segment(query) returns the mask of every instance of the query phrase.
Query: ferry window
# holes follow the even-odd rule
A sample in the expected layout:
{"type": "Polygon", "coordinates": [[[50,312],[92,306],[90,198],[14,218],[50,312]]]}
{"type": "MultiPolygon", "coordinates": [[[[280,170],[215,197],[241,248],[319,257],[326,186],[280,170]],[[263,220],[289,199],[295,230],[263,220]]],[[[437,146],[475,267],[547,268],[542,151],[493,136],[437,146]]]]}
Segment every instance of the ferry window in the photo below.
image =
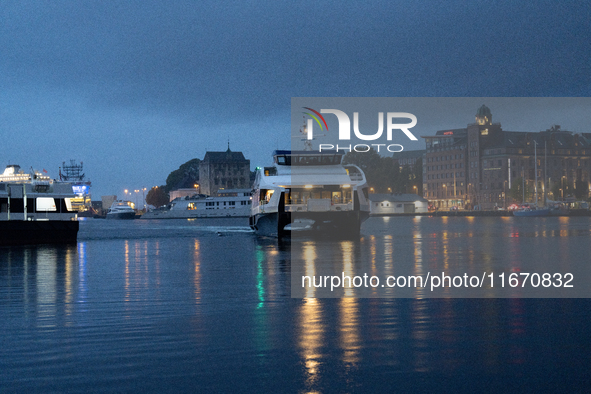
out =
{"type": "Polygon", "coordinates": [[[270,199],[274,192],[274,190],[262,189],[260,191],[260,195],[259,199],[262,206],[263,205],[269,203],[270,199]]]}
{"type": "Polygon", "coordinates": [[[40,197],[36,198],[36,210],[39,211],[47,212],[51,211],[55,212],[57,210],[56,208],[56,204],[54,198],[46,197],[40,197]]]}
{"type": "Polygon", "coordinates": [[[190,202],[187,206],[187,210],[195,210],[197,209],[196,204],[192,202],[191,204],[190,202]]]}

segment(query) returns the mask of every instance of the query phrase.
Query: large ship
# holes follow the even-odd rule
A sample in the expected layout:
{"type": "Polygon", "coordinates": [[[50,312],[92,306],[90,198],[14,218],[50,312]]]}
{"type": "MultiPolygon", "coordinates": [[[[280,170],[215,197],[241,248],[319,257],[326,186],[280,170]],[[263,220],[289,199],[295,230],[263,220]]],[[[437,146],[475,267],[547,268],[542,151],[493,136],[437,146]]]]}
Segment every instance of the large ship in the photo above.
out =
{"type": "Polygon", "coordinates": [[[53,243],[76,243],[79,226],[76,210],[72,206],[72,201],[76,196],[70,183],[60,182],[53,180],[43,172],[31,170],[26,172],[17,165],[8,165],[0,177],[0,245],[19,245],[53,243]]]}
{"type": "Polygon", "coordinates": [[[151,210],[140,217],[143,219],[169,219],[202,218],[237,217],[248,217],[250,213],[251,197],[251,189],[227,189],[225,190],[218,190],[217,196],[211,197],[201,194],[174,199],[169,205],[164,208],[151,210]]]}
{"type": "Polygon", "coordinates": [[[281,237],[288,235],[295,231],[317,231],[338,236],[359,236],[361,223],[369,216],[368,186],[363,171],[355,165],[342,165],[344,153],[333,151],[317,152],[309,150],[300,151],[278,150],[273,153],[274,166],[270,167],[258,168],[253,188],[253,199],[249,222],[252,229],[260,235],[281,237]]]}

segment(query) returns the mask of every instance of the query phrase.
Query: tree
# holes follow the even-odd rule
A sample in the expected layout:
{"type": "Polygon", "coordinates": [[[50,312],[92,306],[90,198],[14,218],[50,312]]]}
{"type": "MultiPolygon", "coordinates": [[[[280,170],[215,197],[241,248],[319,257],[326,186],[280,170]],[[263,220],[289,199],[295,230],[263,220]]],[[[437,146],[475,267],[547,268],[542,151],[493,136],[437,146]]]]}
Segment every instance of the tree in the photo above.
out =
{"type": "Polygon", "coordinates": [[[575,186],[574,193],[577,200],[586,200],[589,194],[589,185],[587,181],[578,180],[575,182],[575,186]]]}
{"type": "Polygon", "coordinates": [[[423,193],[423,168],[422,159],[417,159],[414,165],[412,170],[413,178],[411,186],[411,192],[415,193],[422,197],[423,193]],[[414,186],[416,186],[416,191],[414,187],[414,186]]]}
{"type": "Polygon", "coordinates": [[[556,201],[561,200],[562,198],[562,193],[561,186],[559,182],[555,182],[552,184],[551,191],[553,196],[553,200],[556,201]]]}
{"type": "Polygon", "coordinates": [[[153,206],[157,207],[157,208],[168,204],[169,200],[168,194],[165,190],[165,186],[155,186],[149,190],[146,196],[146,203],[153,206]]]}
{"type": "Polygon", "coordinates": [[[387,167],[383,161],[381,156],[372,148],[367,152],[350,152],[346,154],[343,160],[343,164],[353,164],[358,166],[365,174],[368,185],[377,192],[385,192],[389,186],[391,189],[393,185],[388,186],[390,183],[387,175],[384,171],[387,167]]]}
{"type": "Polygon", "coordinates": [[[164,187],[166,193],[167,193],[174,189],[185,188],[193,188],[195,184],[199,184],[199,171],[200,159],[195,158],[181,165],[178,169],[171,172],[166,179],[166,185],[164,187]]]}
{"type": "MultiPolygon", "coordinates": [[[[523,178],[519,177],[514,181],[512,183],[511,188],[509,192],[509,195],[514,202],[523,203],[523,194],[524,196],[523,187],[523,178]]],[[[529,193],[529,188],[527,182],[525,182],[525,196],[527,201],[529,193]]]]}
{"type": "Polygon", "coordinates": [[[361,168],[364,172],[369,186],[377,193],[415,193],[422,196],[422,160],[418,160],[413,168],[407,165],[400,168],[398,161],[390,157],[381,157],[373,148],[366,152],[350,152],[346,154],[343,160],[343,164],[354,164],[361,168]]]}

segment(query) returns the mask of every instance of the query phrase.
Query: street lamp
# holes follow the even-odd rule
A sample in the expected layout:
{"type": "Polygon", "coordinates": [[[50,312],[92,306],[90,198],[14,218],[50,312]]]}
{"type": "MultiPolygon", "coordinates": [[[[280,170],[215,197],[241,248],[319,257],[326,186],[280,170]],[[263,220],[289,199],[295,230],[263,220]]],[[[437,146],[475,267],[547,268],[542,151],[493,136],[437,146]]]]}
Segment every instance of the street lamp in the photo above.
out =
{"type": "Polygon", "coordinates": [[[417,187],[415,184],[413,187],[415,194],[417,194],[417,190],[418,192],[417,187]]]}
{"type": "Polygon", "coordinates": [[[140,190],[137,189],[133,191],[136,193],[136,210],[138,205],[139,205],[138,200],[139,194],[138,194],[140,190]]]}

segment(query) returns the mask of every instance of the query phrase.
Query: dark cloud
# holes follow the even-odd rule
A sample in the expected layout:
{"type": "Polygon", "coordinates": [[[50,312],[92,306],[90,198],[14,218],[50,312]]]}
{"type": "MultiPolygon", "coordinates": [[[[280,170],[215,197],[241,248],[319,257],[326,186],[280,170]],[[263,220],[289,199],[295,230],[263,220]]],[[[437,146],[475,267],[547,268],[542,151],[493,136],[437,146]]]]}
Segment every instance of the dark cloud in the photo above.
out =
{"type": "MultiPolygon", "coordinates": [[[[126,139],[141,134],[146,141],[161,140],[164,134],[170,143],[188,132],[195,141],[192,150],[207,143],[219,148],[228,137],[236,139],[254,156],[274,148],[265,144],[279,140],[277,133],[289,133],[290,97],[361,96],[588,96],[591,89],[590,36],[591,7],[584,1],[526,3],[509,1],[405,2],[393,1],[345,2],[143,1],[107,2],[54,1],[50,2],[1,2],[0,7],[0,84],[4,106],[0,126],[4,133],[33,125],[19,117],[23,110],[36,113],[38,135],[52,135],[58,128],[66,135],[80,135],[79,144],[89,146],[103,140],[104,152],[117,161],[121,151],[105,142],[125,129],[126,151],[135,145],[149,151],[150,143],[126,139]],[[73,110],[77,122],[67,122],[73,110]],[[73,107],[56,111],[60,104],[73,107]],[[255,129],[256,123],[272,127],[255,129]]],[[[178,164],[175,157],[167,157],[166,173],[178,164]]],[[[144,165],[139,157],[127,161],[144,165]]]]}

